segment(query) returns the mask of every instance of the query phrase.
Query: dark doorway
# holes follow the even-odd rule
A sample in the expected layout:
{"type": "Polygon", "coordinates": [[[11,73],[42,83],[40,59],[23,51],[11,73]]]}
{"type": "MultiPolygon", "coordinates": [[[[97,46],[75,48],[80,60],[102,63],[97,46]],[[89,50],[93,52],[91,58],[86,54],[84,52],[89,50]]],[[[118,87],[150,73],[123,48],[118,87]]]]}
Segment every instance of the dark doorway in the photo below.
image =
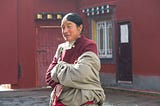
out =
{"type": "Polygon", "coordinates": [[[131,23],[127,21],[128,22],[118,22],[118,35],[117,56],[117,82],[120,83],[132,83],[132,49],[131,40],[132,42],[131,37],[131,23]]]}

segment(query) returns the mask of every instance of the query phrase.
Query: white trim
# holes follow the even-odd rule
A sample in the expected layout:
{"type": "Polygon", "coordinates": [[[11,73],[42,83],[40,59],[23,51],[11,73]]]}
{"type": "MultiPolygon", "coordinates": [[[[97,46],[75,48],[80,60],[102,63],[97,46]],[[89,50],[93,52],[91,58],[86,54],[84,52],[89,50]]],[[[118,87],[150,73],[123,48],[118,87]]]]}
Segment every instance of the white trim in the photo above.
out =
{"type": "Polygon", "coordinates": [[[40,26],[40,28],[61,28],[61,26],[40,26]]]}
{"type": "Polygon", "coordinates": [[[109,42],[110,38],[109,33],[110,35],[109,31],[111,27],[112,29],[112,22],[110,21],[100,21],[96,22],[96,28],[97,32],[96,30],[97,34],[96,32],[97,38],[98,53],[100,58],[111,58],[113,57],[112,48],[110,48],[111,44],[110,46],[110,40],[109,42]],[[102,29],[102,33],[101,31],[102,29]]]}

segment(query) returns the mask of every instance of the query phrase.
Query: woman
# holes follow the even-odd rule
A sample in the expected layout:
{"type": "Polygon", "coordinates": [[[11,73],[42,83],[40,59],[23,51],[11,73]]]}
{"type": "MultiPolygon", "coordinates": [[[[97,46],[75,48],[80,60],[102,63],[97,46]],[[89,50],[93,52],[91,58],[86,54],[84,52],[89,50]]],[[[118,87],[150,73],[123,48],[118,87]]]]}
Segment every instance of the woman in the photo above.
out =
{"type": "Polygon", "coordinates": [[[51,100],[50,105],[53,106],[102,106],[105,98],[104,92],[101,86],[100,81],[99,75],[100,65],[100,61],[97,55],[97,48],[96,43],[82,35],[81,34],[81,33],[83,29],[83,25],[81,17],[78,14],[74,13],[69,13],[64,16],[64,17],[61,22],[62,33],[64,38],[66,42],[59,45],[55,55],[52,62],[49,67],[46,74],[46,80],[47,84],[51,86],[53,90],[51,94],[51,100]]]}

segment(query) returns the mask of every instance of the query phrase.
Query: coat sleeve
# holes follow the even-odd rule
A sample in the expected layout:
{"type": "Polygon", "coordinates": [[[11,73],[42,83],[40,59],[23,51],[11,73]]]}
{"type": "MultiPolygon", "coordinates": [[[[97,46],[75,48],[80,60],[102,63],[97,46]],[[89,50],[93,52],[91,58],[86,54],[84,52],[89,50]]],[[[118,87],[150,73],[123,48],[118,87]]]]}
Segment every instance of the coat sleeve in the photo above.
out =
{"type": "Polygon", "coordinates": [[[53,59],[53,60],[49,66],[46,72],[45,78],[46,84],[52,87],[53,89],[57,83],[57,82],[54,81],[51,77],[51,71],[53,68],[57,63],[59,61],[62,50],[62,48],[60,44],[57,49],[56,53],[53,59]]]}
{"type": "Polygon", "coordinates": [[[51,76],[54,81],[58,82],[63,85],[69,87],[71,87],[81,89],[94,89],[101,90],[99,77],[100,63],[98,56],[94,53],[89,51],[84,53],[78,58],[78,59],[76,64],[69,64],[63,61],[55,65],[51,72],[51,76]]]}

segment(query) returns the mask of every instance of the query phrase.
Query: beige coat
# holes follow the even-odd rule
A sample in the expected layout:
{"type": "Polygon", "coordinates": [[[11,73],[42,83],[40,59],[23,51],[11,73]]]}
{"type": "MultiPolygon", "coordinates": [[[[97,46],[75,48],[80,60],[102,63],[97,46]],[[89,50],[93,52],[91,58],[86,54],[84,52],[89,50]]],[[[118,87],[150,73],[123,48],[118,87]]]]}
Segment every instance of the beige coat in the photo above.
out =
{"type": "Polygon", "coordinates": [[[95,53],[89,51],[84,53],[80,56],[75,64],[69,64],[65,62],[61,61],[51,70],[51,76],[54,81],[59,82],[62,86],[63,84],[63,90],[61,94],[60,95],[59,100],[64,104],[68,106],[79,106],[88,101],[94,101],[95,103],[99,103],[99,105],[91,105],[94,106],[102,106],[103,103],[105,99],[105,95],[100,83],[99,73],[100,67],[100,61],[98,57],[95,53]]]}

